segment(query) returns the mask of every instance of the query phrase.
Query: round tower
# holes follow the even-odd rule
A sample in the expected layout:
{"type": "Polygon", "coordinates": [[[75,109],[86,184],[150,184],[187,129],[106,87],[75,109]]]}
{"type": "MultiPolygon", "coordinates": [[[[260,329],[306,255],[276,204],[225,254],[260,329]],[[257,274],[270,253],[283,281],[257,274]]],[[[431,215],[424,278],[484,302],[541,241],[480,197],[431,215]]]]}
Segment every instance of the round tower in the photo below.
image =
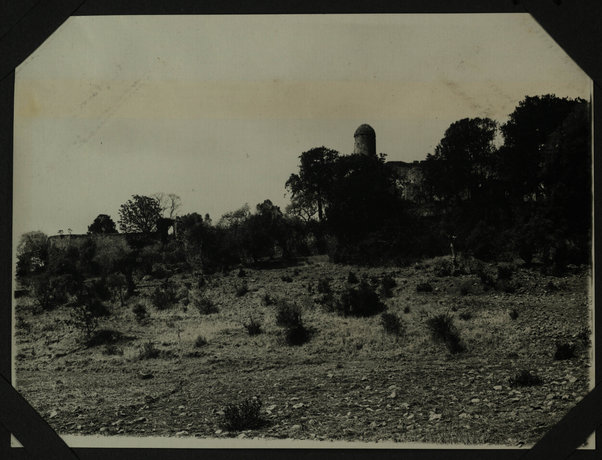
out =
{"type": "Polygon", "coordinates": [[[356,130],[354,134],[354,154],[371,155],[376,155],[376,137],[374,129],[370,125],[366,124],[361,124],[356,130]]]}

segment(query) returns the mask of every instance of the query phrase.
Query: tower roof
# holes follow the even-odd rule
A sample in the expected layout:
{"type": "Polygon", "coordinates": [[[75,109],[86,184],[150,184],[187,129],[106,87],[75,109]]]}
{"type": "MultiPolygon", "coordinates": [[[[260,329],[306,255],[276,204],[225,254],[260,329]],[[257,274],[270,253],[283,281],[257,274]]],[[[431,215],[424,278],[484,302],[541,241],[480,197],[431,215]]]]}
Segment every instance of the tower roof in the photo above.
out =
{"type": "Polygon", "coordinates": [[[356,130],[354,134],[354,138],[355,137],[362,135],[368,135],[376,137],[375,136],[375,132],[373,128],[370,125],[366,124],[361,124],[356,130]]]}

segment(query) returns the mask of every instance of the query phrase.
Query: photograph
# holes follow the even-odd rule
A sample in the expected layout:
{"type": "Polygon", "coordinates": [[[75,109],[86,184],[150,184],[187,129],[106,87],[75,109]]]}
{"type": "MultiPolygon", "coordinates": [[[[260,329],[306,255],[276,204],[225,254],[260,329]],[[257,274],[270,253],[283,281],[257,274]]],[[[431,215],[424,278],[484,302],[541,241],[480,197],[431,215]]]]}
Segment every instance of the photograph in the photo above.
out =
{"type": "MultiPolygon", "coordinates": [[[[70,17],[15,69],[14,97],[12,241],[13,332],[12,384],[70,447],[317,448],[531,448],[594,388],[592,80],[529,14],[457,14],[102,15],[70,17]]],[[[596,448],[592,437],[582,448],[596,448]]]]}

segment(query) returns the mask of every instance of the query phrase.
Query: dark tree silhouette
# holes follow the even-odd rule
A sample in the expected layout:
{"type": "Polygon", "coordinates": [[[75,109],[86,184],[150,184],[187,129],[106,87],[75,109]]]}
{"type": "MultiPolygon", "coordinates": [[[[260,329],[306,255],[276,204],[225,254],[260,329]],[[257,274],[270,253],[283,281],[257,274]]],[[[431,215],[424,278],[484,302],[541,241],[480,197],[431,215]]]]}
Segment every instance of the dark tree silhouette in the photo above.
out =
{"type": "Polygon", "coordinates": [[[286,182],[286,188],[291,192],[293,205],[289,210],[296,213],[301,216],[304,214],[317,212],[319,221],[323,221],[326,204],[326,197],[332,186],[334,166],[339,156],[338,152],[322,146],[312,149],[301,154],[300,159],[299,174],[292,174],[286,182]]]}
{"type": "Polygon", "coordinates": [[[122,232],[127,233],[134,233],[139,232],[144,233],[148,233],[156,231],[157,222],[161,217],[162,209],[158,199],[152,197],[137,195],[133,195],[131,199],[121,205],[119,212],[119,227],[122,232]]]}
{"type": "Polygon", "coordinates": [[[117,233],[116,225],[109,215],[103,214],[99,214],[94,220],[92,224],[88,228],[88,233],[93,234],[102,234],[117,233]]]}

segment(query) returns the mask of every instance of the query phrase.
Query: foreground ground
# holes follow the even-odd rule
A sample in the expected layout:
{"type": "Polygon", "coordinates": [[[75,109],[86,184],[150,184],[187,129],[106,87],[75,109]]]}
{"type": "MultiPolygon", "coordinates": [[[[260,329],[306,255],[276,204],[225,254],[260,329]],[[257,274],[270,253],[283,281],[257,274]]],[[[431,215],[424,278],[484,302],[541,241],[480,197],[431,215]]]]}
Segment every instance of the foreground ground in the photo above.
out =
{"type": "MultiPolygon", "coordinates": [[[[116,345],[83,347],[79,335],[63,322],[68,318],[67,306],[39,314],[29,298],[20,298],[16,310],[17,324],[16,387],[60,434],[82,434],[272,438],[327,440],[389,441],[518,445],[534,443],[589,391],[590,359],[587,332],[591,314],[588,297],[589,274],[579,269],[563,277],[545,276],[522,267],[512,275],[513,289],[485,289],[476,275],[436,276],[430,262],[406,268],[363,268],[335,265],[317,256],[292,267],[259,270],[247,269],[244,278],[237,271],[212,276],[204,292],[220,310],[205,316],[185,301],[161,312],[152,307],[146,296],[159,280],[148,279],[140,283],[140,295],[123,306],[113,305],[111,317],[102,320],[101,327],[122,333],[116,345]],[[378,315],[366,318],[341,317],[316,304],[318,280],[328,278],[335,293],[347,287],[349,271],[375,281],[390,273],[396,281],[391,297],[383,298],[389,312],[397,314],[405,325],[405,334],[399,338],[384,332],[378,315]],[[302,306],[304,323],[312,332],[310,341],[298,347],[285,344],[282,328],[275,324],[275,306],[262,303],[265,293],[297,302],[302,306]],[[261,398],[264,425],[254,430],[228,432],[223,425],[224,406],[255,396],[261,398]],[[434,342],[426,326],[426,317],[445,312],[451,314],[467,351],[451,355],[443,344],[434,342]],[[542,378],[539,386],[512,386],[509,381],[522,369],[542,378]],[[574,358],[554,360],[557,342],[575,344],[574,358]],[[154,359],[140,359],[140,349],[150,340],[162,353],[154,359]],[[263,334],[250,337],[244,325],[251,315],[262,323],[263,334]],[[151,317],[139,324],[131,306],[145,302],[151,317]],[[418,284],[430,283],[432,292],[417,292],[418,284]],[[199,334],[208,341],[204,346],[194,346],[199,334]],[[248,293],[240,294],[243,281],[248,285],[248,293]]],[[[197,285],[192,275],[182,273],[172,278],[178,287],[197,285]]]]}

